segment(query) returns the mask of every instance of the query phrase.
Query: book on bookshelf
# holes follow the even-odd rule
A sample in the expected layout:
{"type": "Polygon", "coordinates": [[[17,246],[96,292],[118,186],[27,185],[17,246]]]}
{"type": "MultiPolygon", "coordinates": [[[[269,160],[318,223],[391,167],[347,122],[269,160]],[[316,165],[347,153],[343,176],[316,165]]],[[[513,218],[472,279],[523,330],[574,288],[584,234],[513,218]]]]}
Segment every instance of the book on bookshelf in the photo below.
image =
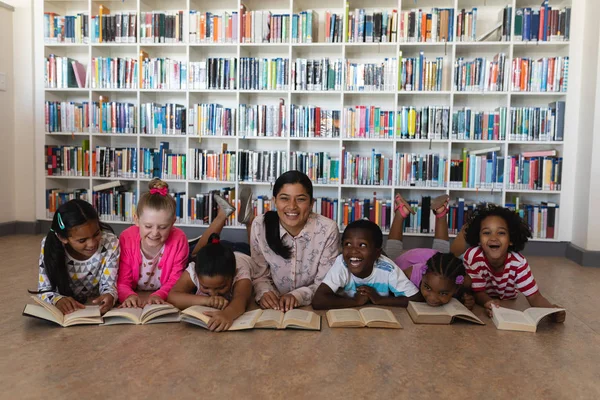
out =
{"type": "Polygon", "coordinates": [[[377,199],[375,192],[372,198],[368,198],[360,199],[356,198],[348,199],[340,198],[340,226],[342,230],[352,222],[362,219],[367,219],[375,223],[384,231],[389,231],[391,225],[392,215],[392,201],[388,199],[377,199]]]}
{"type": "MultiPolygon", "coordinates": [[[[319,33],[319,16],[317,12],[313,10],[305,10],[298,13],[294,13],[291,18],[291,43],[313,43],[318,41],[319,33]]],[[[331,14],[329,10],[325,16],[326,20],[326,24],[330,22],[331,14]]],[[[325,33],[329,39],[330,37],[329,32],[326,28],[325,33]]],[[[327,42],[332,42],[332,40],[327,40],[327,42]]],[[[341,21],[341,15],[340,17],[340,23],[341,21]]]]}
{"type": "Polygon", "coordinates": [[[457,159],[451,160],[450,167],[450,188],[471,188],[495,190],[501,190],[503,186],[505,171],[504,173],[505,158],[499,155],[500,146],[481,149],[475,149],[463,148],[461,152],[461,159],[457,159]]]}
{"type": "Polygon", "coordinates": [[[240,34],[242,39],[242,43],[289,43],[290,14],[275,14],[267,10],[256,10],[250,11],[242,4],[240,9],[241,23],[240,34]]]}
{"type": "Polygon", "coordinates": [[[133,103],[111,102],[99,101],[97,102],[92,102],[91,113],[91,124],[93,133],[111,133],[132,134],[137,133],[137,108],[133,103]]]}
{"type": "Polygon", "coordinates": [[[192,90],[235,90],[237,87],[237,76],[238,62],[237,58],[216,57],[210,57],[203,61],[195,61],[189,63],[189,81],[188,87],[192,90]]]}
{"type": "Polygon", "coordinates": [[[193,44],[200,43],[238,43],[239,23],[239,15],[237,11],[225,12],[221,14],[191,10],[189,12],[189,42],[193,44]]]}
{"type": "Polygon", "coordinates": [[[286,109],[284,100],[280,99],[278,105],[269,105],[263,104],[259,105],[253,104],[239,104],[239,120],[237,136],[244,137],[284,137],[286,129],[286,109]]]}
{"type": "Polygon", "coordinates": [[[476,58],[472,61],[468,61],[459,56],[455,62],[454,71],[454,90],[461,92],[501,92],[507,90],[507,85],[505,84],[506,68],[506,55],[503,53],[498,53],[490,60],[484,57],[480,57],[476,58]]]}
{"type": "Polygon", "coordinates": [[[89,41],[89,22],[87,13],[79,13],[76,15],[68,15],[62,16],[56,13],[50,12],[44,12],[44,44],[68,43],[87,44],[89,41]]]}
{"type": "Polygon", "coordinates": [[[381,154],[375,149],[371,149],[370,156],[365,157],[353,152],[347,151],[345,147],[342,147],[342,164],[343,178],[342,183],[348,185],[392,185],[393,177],[393,161],[392,157],[381,154]]]}
{"type": "Polygon", "coordinates": [[[556,151],[553,150],[548,156],[546,152],[536,152],[524,153],[516,155],[510,155],[506,157],[506,187],[510,190],[534,190],[557,191],[561,191],[561,181],[563,158],[558,156],[556,151]]]}
{"type": "Polygon", "coordinates": [[[562,141],[564,138],[564,125],[565,101],[558,101],[550,103],[548,107],[511,107],[511,118],[510,122],[511,130],[509,139],[513,141],[562,141]]]}
{"type": "Polygon", "coordinates": [[[469,107],[465,107],[455,111],[453,115],[451,140],[469,140],[478,141],[501,140],[505,140],[507,127],[507,107],[500,107],[493,111],[482,111],[476,112],[469,107]]]}
{"type": "Polygon", "coordinates": [[[220,104],[210,103],[212,104],[194,104],[188,111],[188,134],[200,136],[233,136],[236,134],[237,118],[237,112],[235,108],[226,107],[220,104]]]}
{"type": "Polygon", "coordinates": [[[507,202],[504,206],[518,213],[521,218],[526,222],[534,239],[557,239],[559,231],[558,226],[559,220],[560,206],[554,202],[526,203],[522,203],[520,197],[517,196],[512,199],[512,202],[507,202]]]}
{"type": "Polygon", "coordinates": [[[292,90],[303,91],[342,91],[343,69],[344,64],[342,59],[330,59],[326,57],[321,59],[310,59],[298,58],[292,63],[291,74],[292,90]]]}
{"type": "Polygon", "coordinates": [[[93,15],[90,20],[91,43],[137,43],[137,13],[134,11],[122,11],[112,14],[108,8],[103,5],[98,5],[98,15],[93,15]]]}
{"type": "Polygon", "coordinates": [[[569,57],[558,56],[556,57],[544,57],[537,60],[525,57],[521,58],[514,58],[512,63],[511,86],[511,90],[515,92],[566,92],[567,88],[569,57]]]}
{"type": "Polygon", "coordinates": [[[345,107],[343,116],[344,120],[344,130],[346,138],[392,138],[394,129],[394,112],[390,110],[386,111],[377,106],[356,105],[358,106],[345,107]]]}
{"type": "Polygon", "coordinates": [[[138,150],[134,147],[125,147],[115,148],[103,146],[96,146],[95,150],[92,154],[92,176],[111,178],[115,177],[132,179],[137,177],[137,158],[138,150]]]}
{"type": "Polygon", "coordinates": [[[90,85],[92,89],[137,89],[139,78],[139,64],[137,58],[105,57],[92,57],[90,69],[90,85]]]}
{"type": "Polygon", "coordinates": [[[413,153],[403,153],[397,152],[395,156],[396,160],[396,186],[413,187],[446,187],[446,173],[448,161],[443,155],[436,153],[423,154],[413,153]]]}
{"type": "Polygon", "coordinates": [[[413,9],[409,11],[402,11],[400,17],[399,42],[452,42],[454,35],[454,27],[453,23],[455,10],[452,8],[436,8],[431,8],[430,12],[424,11],[420,9],[413,9]]]}
{"type": "Polygon", "coordinates": [[[236,160],[237,156],[235,151],[227,151],[226,149],[220,153],[216,153],[211,150],[193,148],[188,150],[188,158],[190,165],[190,174],[187,178],[195,180],[218,181],[228,181],[235,182],[235,170],[237,162],[236,160]]]}
{"type": "MultiPolygon", "coordinates": [[[[103,185],[97,185],[93,187],[92,198],[92,204],[97,211],[102,221],[110,221],[133,222],[133,218],[137,203],[137,198],[136,193],[128,190],[121,185],[114,187],[102,188],[103,185]]],[[[119,185],[122,182],[116,181],[119,185]]],[[[113,184],[110,182],[104,185],[113,184]]]]}
{"type": "Polygon", "coordinates": [[[397,9],[387,10],[377,10],[369,11],[365,9],[355,9],[349,12],[349,2],[346,2],[347,25],[347,42],[352,43],[386,43],[395,42],[398,34],[397,28],[398,14],[397,9]]]}
{"type": "Polygon", "coordinates": [[[525,42],[532,41],[568,41],[570,38],[570,29],[571,7],[564,7],[561,9],[550,7],[548,0],[543,0],[540,7],[525,7],[516,9],[515,20],[515,28],[514,33],[515,37],[515,41],[521,41],[525,42]]]}
{"type": "Polygon", "coordinates": [[[240,149],[238,151],[238,180],[246,182],[274,182],[286,170],[287,160],[286,151],[259,151],[240,149]]]}
{"type": "Polygon", "coordinates": [[[291,151],[290,156],[289,170],[297,170],[307,175],[313,183],[320,184],[335,184],[339,182],[339,159],[331,156],[329,152],[315,152],[291,151]]]}
{"type": "Polygon", "coordinates": [[[245,90],[288,90],[289,86],[289,73],[290,67],[289,59],[285,58],[266,58],[242,57],[240,60],[240,89],[245,90]]]}
{"type": "Polygon", "coordinates": [[[318,106],[306,105],[308,106],[292,104],[290,107],[289,120],[290,118],[290,137],[301,138],[323,137],[332,138],[340,137],[341,115],[341,111],[326,109],[318,106]]]}
{"type": "Polygon", "coordinates": [[[89,202],[88,190],[83,188],[75,189],[65,189],[51,188],[45,190],[46,195],[45,199],[46,217],[48,218],[52,218],[57,209],[63,204],[71,200],[76,199],[81,199],[89,202]]]}
{"type": "Polygon", "coordinates": [[[163,105],[155,103],[142,103],[140,111],[140,133],[150,135],[184,135],[187,133],[186,108],[183,104],[168,103],[163,105]]]}
{"type": "Polygon", "coordinates": [[[398,121],[396,129],[396,138],[405,139],[422,139],[445,140],[449,139],[449,121],[450,107],[444,106],[427,106],[423,107],[407,106],[398,106],[397,117],[398,121]]]}
{"type": "Polygon", "coordinates": [[[440,91],[444,90],[446,80],[445,76],[444,57],[436,57],[435,61],[428,61],[423,51],[419,52],[419,57],[403,57],[402,51],[400,51],[399,76],[400,91],[440,91]]]}
{"type": "MultiPolygon", "coordinates": [[[[226,200],[231,204],[234,204],[235,192],[235,188],[231,187],[227,187],[219,190],[214,190],[204,193],[198,193],[188,197],[187,204],[187,222],[191,224],[204,225],[209,225],[217,215],[218,211],[217,203],[213,200],[216,193],[226,200]]],[[[226,225],[236,225],[235,214],[233,214],[226,220],[226,225]]]]}
{"type": "Polygon", "coordinates": [[[187,62],[167,58],[149,58],[145,56],[142,57],[140,82],[141,84],[141,89],[175,90],[186,89],[187,85],[187,62]]]}
{"type": "Polygon", "coordinates": [[[348,91],[355,91],[359,92],[368,91],[392,91],[396,89],[397,75],[397,58],[386,58],[383,61],[375,63],[359,63],[346,60],[346,66],[345,89],[348,91]]]}
{"type": "Polygon", "coordinates": [[[78,61],[68,57],[58,56],[54,54],[51,54],[45,58],[45,87],[55,89],[82,88],[86,88],[86,78],[81,76],[83,67],[78,61]]]}
{"type": "Polygon", "coordinates": [[[180,9],[179,11],[164,12],[162,11],[140,12],[140,43],[183,43],[183,38],[184,12],[180,9]]]}
{"type": "Polygon", "coordinates": [[[45,116],[45,132],[66,132],[70,133],[81,132],[88,132],[90,124],[89,117],[89,102],[81,102],[81,103],[70,101],[46,101],[44,110],[45,116]]]}
{"type": "Polygon", "coordinates": [[[89,140],[83,140],[81,146],[57,146],[45,145],[46,163],[46,176],[90,176],[89,165],[90,155],[89,140]]]}

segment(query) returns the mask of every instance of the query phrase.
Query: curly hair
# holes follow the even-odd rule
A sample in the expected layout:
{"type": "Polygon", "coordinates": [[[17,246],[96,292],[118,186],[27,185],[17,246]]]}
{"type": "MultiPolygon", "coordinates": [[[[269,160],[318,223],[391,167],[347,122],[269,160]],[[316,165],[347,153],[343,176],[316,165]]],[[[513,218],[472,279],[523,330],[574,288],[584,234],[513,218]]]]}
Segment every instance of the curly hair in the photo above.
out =
{"type": "Polygon", "coordinates": [[[510,251],[519,252],[523,250],[528,239],[532,237],[529,225],[515,212],[507,208],[490,204],[481,206],[475,209],[473,216],[469,222],[465,232],[465,239],[470,246],[477,246],[480,241],[480,233],[482,221],[486,218],[492,216],[496,216],[504,219],[508,227],[509,234],[509,238],[512,243],[508,249],[510,251]]]}

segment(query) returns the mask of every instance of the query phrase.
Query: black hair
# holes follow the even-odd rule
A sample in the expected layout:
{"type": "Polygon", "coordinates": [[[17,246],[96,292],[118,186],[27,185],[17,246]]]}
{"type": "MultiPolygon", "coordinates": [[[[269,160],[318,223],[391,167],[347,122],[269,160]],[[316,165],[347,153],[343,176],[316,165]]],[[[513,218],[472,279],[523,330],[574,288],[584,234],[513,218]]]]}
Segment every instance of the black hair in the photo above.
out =
{"type": "Polygon", "coordinates": [[[234,253],[229,247],[223,245],[220,241],[219,235],[214,233],[209,236],[208,244],[201,248],[199,252],[197,253],[195,263],[195,269],[197,276],[206,276],[210,277],[219,276],[229,277],[234,278],[236,271],[236,261],[234,253]]]}
{"type": "Polygon", "coordinates": [[[456,257],[451,253],[442,253],[438,252],[429,259],[426,264],[427,266],[427,273],[432,273],[448,279],[454,284],[456,284],[456,278],[465,275],[466,271],[462,260],[456,257]]]}
{"type": "Polygon", "coordinates": [[[490,204],[488,205],[483,205],[475,209],[473,216],[469,222],[465,232],[465,240],[471,246],[477,246],[480,242],[480,235],[481,225],[484,219],[491,216],[496,216],[504,219],[508,227],[509,235],[509,240],[513,244],[509,245],[508,251],[512,251],[519,252],[523,250],[528,240],[532,235],[529,227],[525,221],[515,212],[507,208],[490,204]]]}
{"type": "MultiPolygon", "coordinates": [[[[291,259],[292,248],[284,245],[280,236],[279,217],[276,211],[269,211],[264,214],[265,235],[267,243],[273,252],[285,259],[291,259]]],[[[296,170],[292,170],[284,173],[277,178],[273,188],[273,196],[275,199],[285,184],[301,184],[304,188],[309,196],[312,203],[313,199],[313,186],[311,181],[306,174],[296,170]]]]}
{"type": "Polygon", "coordinates": [[[84,224],[90,221],[97,221],[101,230],[115,233],[110,226],[101,222],[97,212],[91,204],[84,200],[78,199],[73,199],[61,205],[55,213],[51,225],[50,231],[47,235],[45,240],[43,261],[46,273],[52,286],[50,290],[40,292],[36,291],[29,291],[33,294],[37,294],[56,291],[64,296],[74,297],[74,294],[70,285],[71,279],[68,273],[65,260],[66,257],[65,248],[70,245],[63,245],[60,238],[65,239],[69,237],[69,231],[73,228],[84,224]]]}
{"type": "Polygon", "coordinates": [[[383,234],[380,227],[372,221],[364,219],[360,219],[349,224],[345,229],[341,237],[342,243],[350,231],[361,230],[367,232],[371,238],[371,240],[374,244],[376,249],[381,249],[383,244],[383,234]]]}

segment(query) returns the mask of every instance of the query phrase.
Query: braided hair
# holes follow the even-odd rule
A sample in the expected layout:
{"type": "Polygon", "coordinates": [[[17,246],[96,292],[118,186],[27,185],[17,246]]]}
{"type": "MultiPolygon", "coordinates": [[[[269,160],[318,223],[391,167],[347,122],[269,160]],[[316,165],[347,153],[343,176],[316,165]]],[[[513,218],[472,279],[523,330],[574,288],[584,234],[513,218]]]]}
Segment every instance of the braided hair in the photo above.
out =
{"type": "Polygon", "coordinates": [[[429,259],[426,264],[427,266],[427,273],[431,273],[439,275],[444,278],[449,279],[454,284],[458,285],[456,282],[457,277],[461,276],[464,277],[466,271],[462,260],[456,257],[451,253],[442,253],[438,252],[429,259]]]}

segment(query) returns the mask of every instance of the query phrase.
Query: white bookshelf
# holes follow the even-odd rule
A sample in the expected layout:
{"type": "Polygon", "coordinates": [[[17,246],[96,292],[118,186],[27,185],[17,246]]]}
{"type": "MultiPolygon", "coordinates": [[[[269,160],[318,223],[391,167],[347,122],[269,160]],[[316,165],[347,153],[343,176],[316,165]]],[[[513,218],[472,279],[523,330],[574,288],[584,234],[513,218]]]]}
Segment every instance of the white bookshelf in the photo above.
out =
{"type": "MultiPolygon", "coordinates": [[[[218,150],[223,142],[228,143],[228,150],[246,149],[286,151],[288,164],[290,151],[329,151],[334,158],[342,159],[342,146],[366,153],[374,148],[392,156],[401,151],[424,153],[434,151],[455,159],[463,147],[486,148],[493,144],[501,147],[501,155],[516,154],[524,150],[557,149],[563,158],[562,191],[509,190],[505,187],[501,190],[363,185],[344,185],[341,180],[334,185],[315,184],[315,197],[347,198],[352,197],[369,198],[376,192],[378,198],[393,199],[397,191],[408,199],[419,199],[423,195],[449,194],[452,200],[461,197],[469,201],[492,201],[502,204],[510,203],[514,195],[520,196],[522,202],[550,201],[560,205],[558,241],[569,241],[572,237],[570,224],[574,192],[568,180],[572,175],[576,146],[573,142],[525,142],[509,140],[508,131],[505,140],[489,141],[390,139],[346,139],[341,121],[341,138],[289,138],[289,123],[285,137],[205,137],[177,135],[113,134],[84,132],[66,133],[46,133],[44,126],[44,101],[61,99],[93,102],[102,94],[109,95],[111,101],[129,101],[137,104],[137,128],[140,133],[140,104],[150,101],[183,103],[188,108],[197,103],[218,103],[233,107],[240,103],[273,104],[283,97],[286,107],[292,104],[317,105],[339,111],[350,105],[377,105],[396,114],[400,106],[409,105],[420,107],[427,105],[450,107],[450,132],[454,110],[467,105],[476,111],[488,111],[500,107],[523,106],[545,106],[552,101],[565,100],[567,104],[565,119],[565,137],[570,138],[577,133],[569,131],[569,122],[575,115],[570,103],[580,94],[573,91],[570,77],[568,93],[552,93],[490,92],[482,93],[459,92],[452,89],[452,73],[446,73],[445,90],[437,92],[412,92],[392,91],[378,92],[269,90],[160,90],[138,89],[46,89],[44,82],[44,57],[52,53],[61,56],[69,55],[88,67],[92,57],[103,55],[136,57],[143,49],[152,56],[164,57],[175,54],[179,60],[187,62],[209,57],[279,56],[288,58],[291,64],[297,57],[312,58],[328,57],[358,60],[364,62],[380,60],[385,57],[412,56],[423,50],[428,60],[445,55],[444,68],[452,68],[457,57],[463,56],[469,60],[481,55],[491,56],[504,51],[509,70],[513,57],[571,56],[571,67],[574,59],[569,42],[526,42],[372,43],[259,43],[230,43],[206,44],[188,43],[188,10],[219,12],[240,10],[240,0],[213,1],[209,0],[117,0],[101,2],[89,0],[35,0],[34,33],[35,37],[36,155],[42,155],[46,144],[81,144],[82,140],[89,139],[91,152],[97,146],[157,147],[160,141],[169,141],[171,149],[184,153],[190,148],[218,150]],[[135,11],[138,16],[145,11],[184,11],[184,44],[111,43],[65,44],[44,44],[43,13],[49,10],[68,16],[82,11],[96,16],[99,4],[105,4],[113,11],[135,11]]],[[[539,7],[540,0],[354,0],[350,0],[350,8],[409,10],[419,8],[427,11],[434,7],[455,9],[455,16],[463,8],[480,10],[477,30],[480,35],[504,6],[512,6],[513,30],[516,7],[539,7]]],[[[43,157],[36,157],[36,215],[39,220],[46,220],[45,188],[87,188],[90,194],[95,184],[115,179],[127,182],[130,189],[140,194],[147,190],[148,179],[46,176],[43,157]]],[[[313,9],[322,17],[327,9],[343,15],[345,6],[344,0],[243,0],[248,10],[269,10],[291,14],[302,10],[313,9]]],[[[271,183],[185,180],[166,180],[173,189],[193,195],[225,187],[235,187],[238,194],[242,185],[251,185],[256,195],[271,195],[271,183]]],[[[576,8],[580,0],[550,1],[551,6],[572,6],[571,37],[579,37],[576,8]]],[[[183,221],[180,226],[203,226],[183,221]]],[[[237,225],[226,229],[243,229],[237,225]]]]}

